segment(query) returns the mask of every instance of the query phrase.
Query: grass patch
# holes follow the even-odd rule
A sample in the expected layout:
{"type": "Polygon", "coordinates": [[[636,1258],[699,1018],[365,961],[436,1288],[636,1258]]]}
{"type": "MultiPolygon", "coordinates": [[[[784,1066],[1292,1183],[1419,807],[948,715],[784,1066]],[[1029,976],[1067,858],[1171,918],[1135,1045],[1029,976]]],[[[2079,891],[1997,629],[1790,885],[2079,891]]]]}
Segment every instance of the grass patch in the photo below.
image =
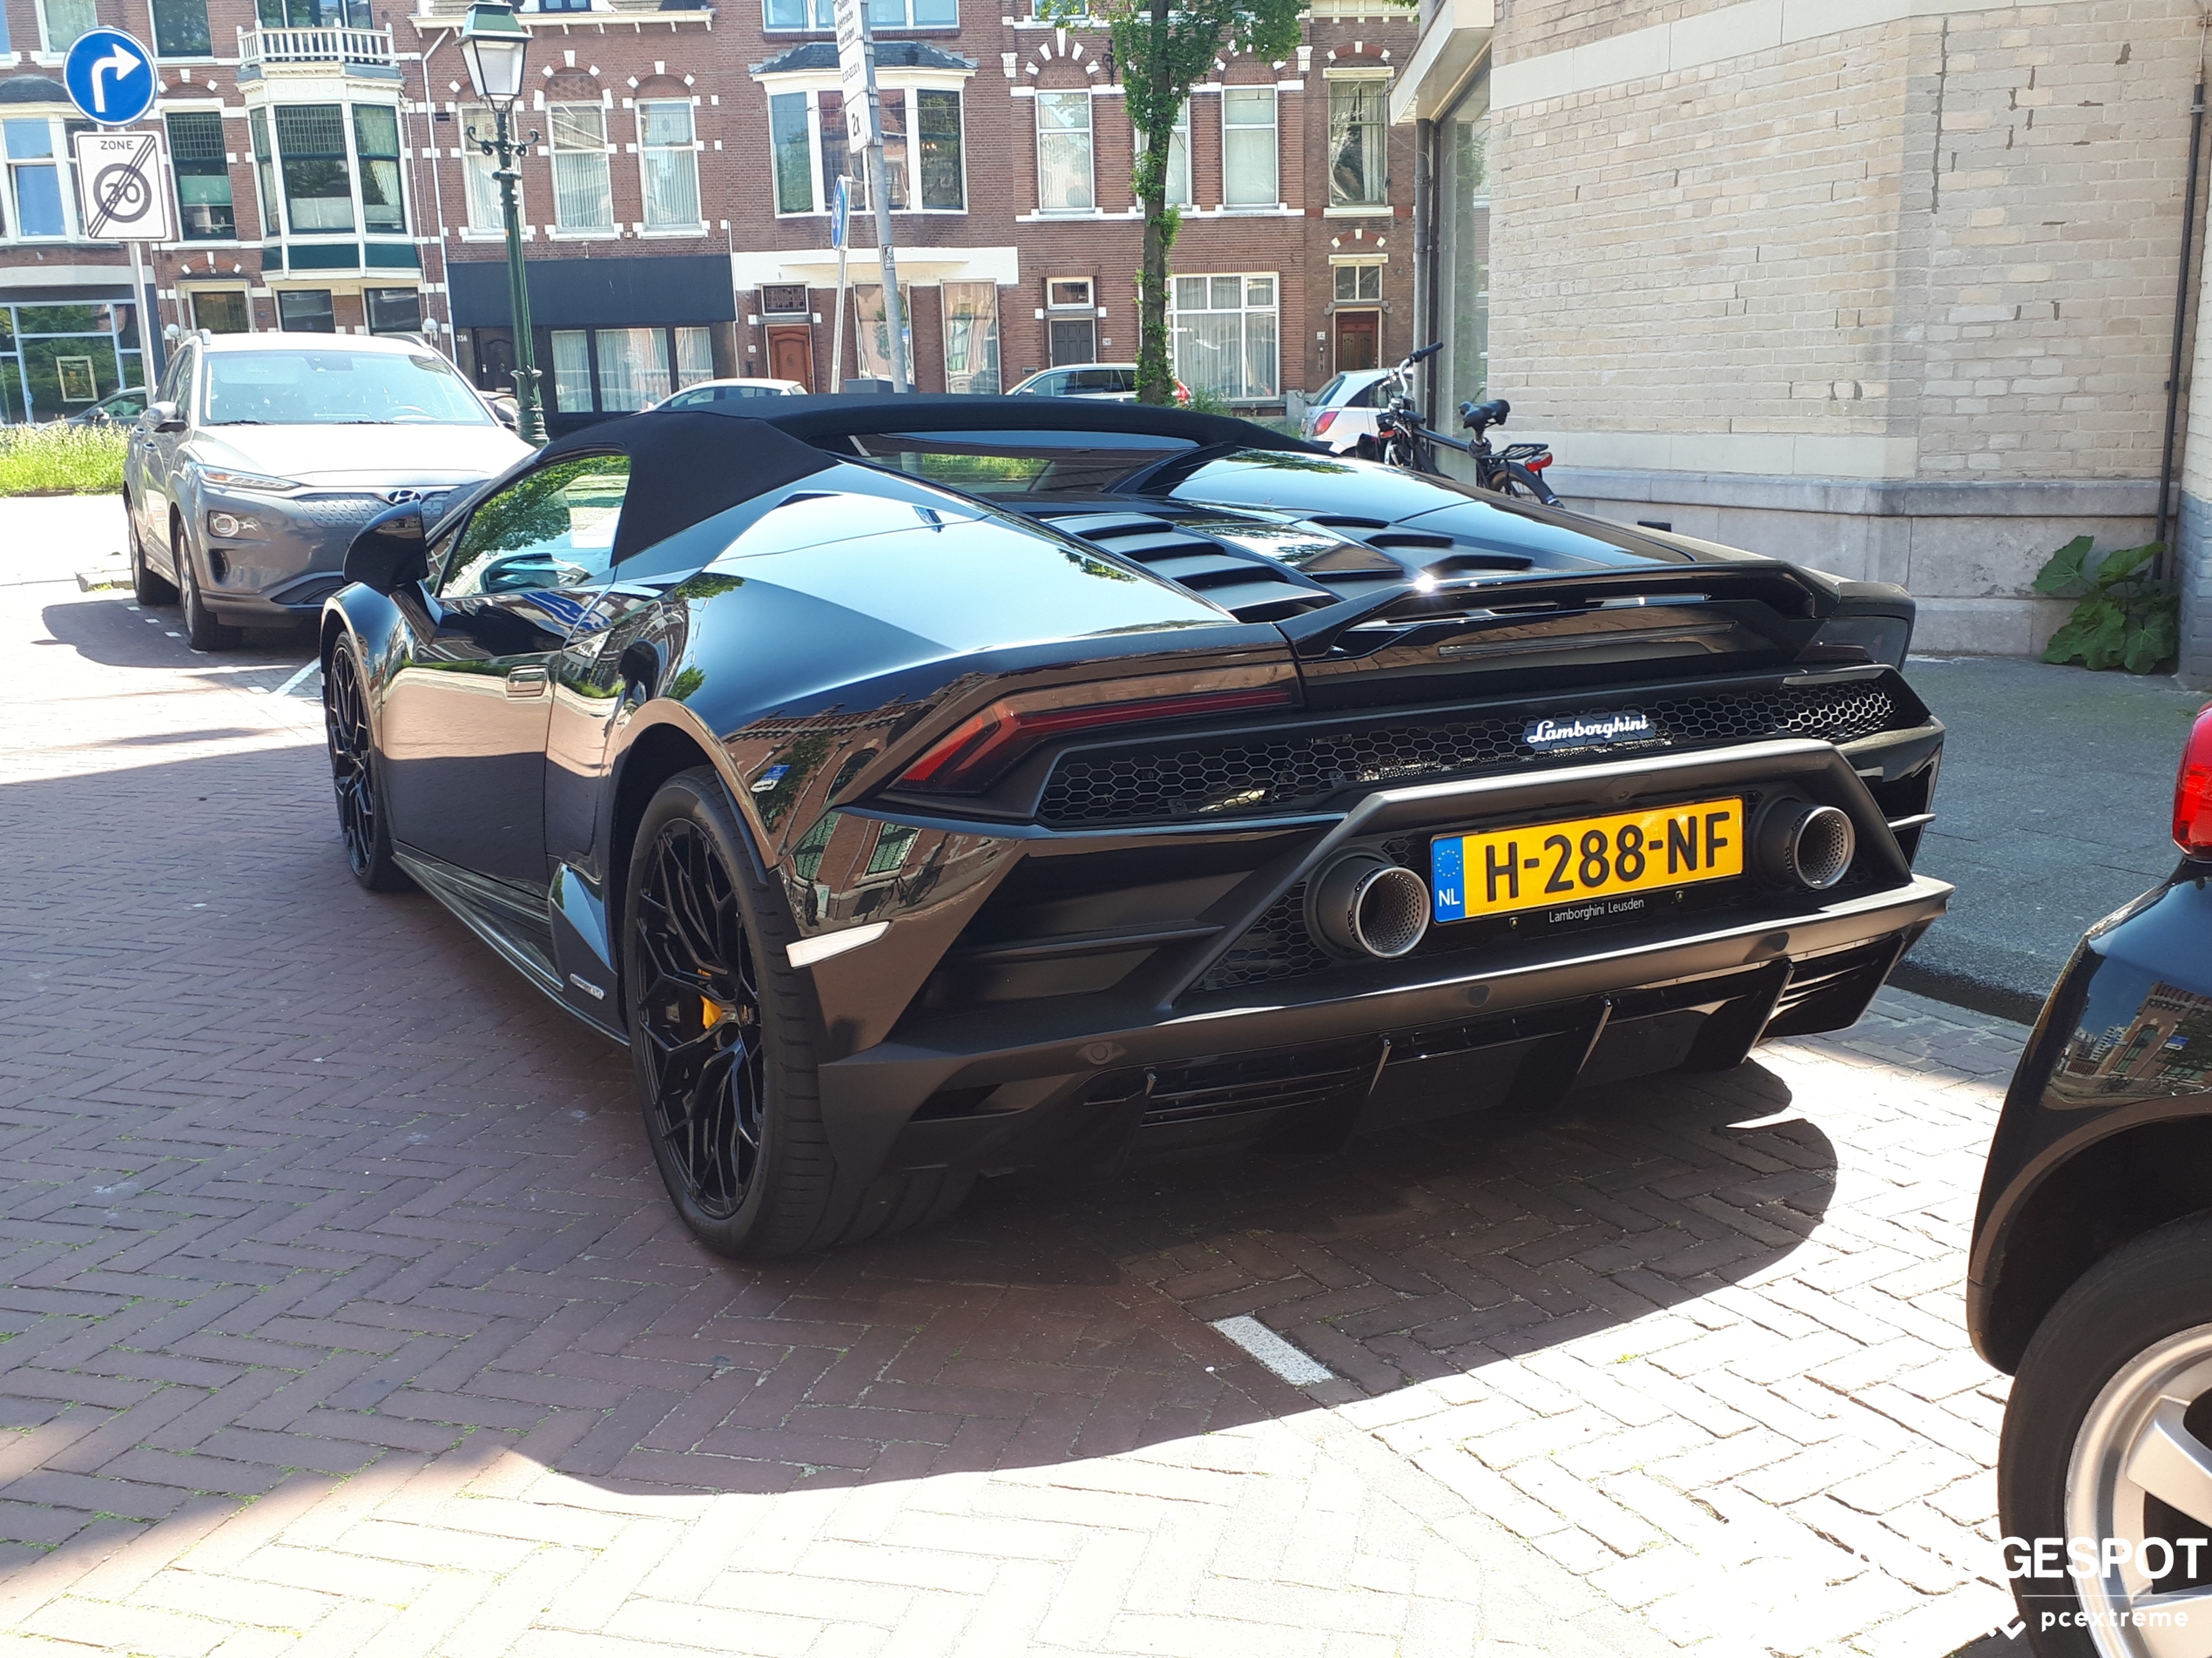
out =
{"type": "Polygon", "coordinates": [[[120,493],[128,428],[76,426],[57,422],[50,424],[0,426],[0,496],[120,493]]]}

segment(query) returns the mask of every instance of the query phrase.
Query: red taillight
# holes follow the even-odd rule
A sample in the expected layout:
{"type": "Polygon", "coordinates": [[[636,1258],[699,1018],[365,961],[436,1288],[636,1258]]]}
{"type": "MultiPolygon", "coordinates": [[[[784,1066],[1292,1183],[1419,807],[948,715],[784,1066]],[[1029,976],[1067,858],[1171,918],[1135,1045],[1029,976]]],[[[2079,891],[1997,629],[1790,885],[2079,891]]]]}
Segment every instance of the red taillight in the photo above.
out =
{"type": "Polygon", "coordinates": [[[1548,455],[1530,458],[1526,463],[1527,469],[1533,472],[1539,472],[1551,465],[1555,457],[1548,455]]]}
{"type": "Polygon", "coordinates": [[[2183,854],[2194,858],[2212,858],[2212,705],[2198,714],[2183,753],[2178,774],[2174,804],[2173,838],[2183,854]]]}
{"type": "Polygon", "coordinates": [[[1318,436],[1325,434],[1332,424],[1338,411],[1332,408],[1322,411],[1318,416],[1313,429],[1313,435],[1318,436]]]}
{"type": "Polygon", "coordinates": [[[1011,699],[992,704],[954,727],[901,775],[899,787],[937,792],[980,793],[1040,741],[1079,731],[1130,723],[1189,718],[1290,704],[1295,698],[1291,687],[1278,684],[1070,707],[1024,707],[1011,699]]]}

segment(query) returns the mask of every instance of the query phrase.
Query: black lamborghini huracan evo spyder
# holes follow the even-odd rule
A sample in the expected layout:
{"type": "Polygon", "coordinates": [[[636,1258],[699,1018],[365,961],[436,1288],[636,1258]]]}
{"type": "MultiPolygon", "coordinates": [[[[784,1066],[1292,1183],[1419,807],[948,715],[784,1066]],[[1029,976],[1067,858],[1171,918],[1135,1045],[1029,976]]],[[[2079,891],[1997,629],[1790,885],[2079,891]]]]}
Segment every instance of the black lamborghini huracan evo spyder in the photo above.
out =
{"type": "Polygon", "coordinates": [[[948,1213],[981,1172],[1227,1144],[1327,1150],[1355,1133],[1505,1102],[1540,1107],[1581,1082],[1738,1064],[1760,1038],[1849,1026],[1950,891],[1912,872],[1944,733],[1899,674],[1915,612],[1904,591],[1389,470],[1223,417],[1088,401],[909,396],[784,400],[768,414],[658,411],[593,427],[552,444],[428,528],[413,505],[388,511],[354,543],[321,626],[329,738],[346,851],[366,886],[425,887],[543,991],[633,1052],[650,1142],[683,1218],[713,1249],[759,1257],[876,1235],[948,1213]]]}

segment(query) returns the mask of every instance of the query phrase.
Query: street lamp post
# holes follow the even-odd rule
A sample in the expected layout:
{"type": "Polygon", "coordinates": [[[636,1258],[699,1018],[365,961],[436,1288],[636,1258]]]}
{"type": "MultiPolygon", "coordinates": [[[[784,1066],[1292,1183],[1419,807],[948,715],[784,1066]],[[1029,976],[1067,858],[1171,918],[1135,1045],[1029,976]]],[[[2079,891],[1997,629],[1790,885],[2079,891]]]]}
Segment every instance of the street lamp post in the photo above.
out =
{"type": "Polygon", "coordinates": [[[499,164],[493,176],[500,185],[509,268],[516,362],[514,373],[519,436],[535,446],[544,442],[516,186],[521,179],[515,158],[540,140],[536,130],[517,139],[511,122],[515,105],[523,91],[529,35],[508,0],[478,0],[470,7],[461,36],[461,47],[474,91],[493,111],[496,133],[489,138],[480,137],[473,126],[467,129],[468,140],[499,164]]]}

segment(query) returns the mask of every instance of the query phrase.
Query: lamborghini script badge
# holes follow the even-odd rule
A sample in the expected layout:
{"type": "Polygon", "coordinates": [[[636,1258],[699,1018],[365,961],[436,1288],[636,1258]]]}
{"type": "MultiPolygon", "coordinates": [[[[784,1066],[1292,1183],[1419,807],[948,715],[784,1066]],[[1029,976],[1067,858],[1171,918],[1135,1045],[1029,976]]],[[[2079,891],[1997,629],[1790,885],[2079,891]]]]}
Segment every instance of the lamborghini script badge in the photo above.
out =
{"type": "Polygon", "coordinates": [[[1608,713],[1576,715],[1560,719],[1543,718],[1529,721],[1522,737],[1529,747],[1540,752],[1565,749],[1652,740],[1659,735],[1650,718],[1638,711],[1626,711],[1608,713]]]}

